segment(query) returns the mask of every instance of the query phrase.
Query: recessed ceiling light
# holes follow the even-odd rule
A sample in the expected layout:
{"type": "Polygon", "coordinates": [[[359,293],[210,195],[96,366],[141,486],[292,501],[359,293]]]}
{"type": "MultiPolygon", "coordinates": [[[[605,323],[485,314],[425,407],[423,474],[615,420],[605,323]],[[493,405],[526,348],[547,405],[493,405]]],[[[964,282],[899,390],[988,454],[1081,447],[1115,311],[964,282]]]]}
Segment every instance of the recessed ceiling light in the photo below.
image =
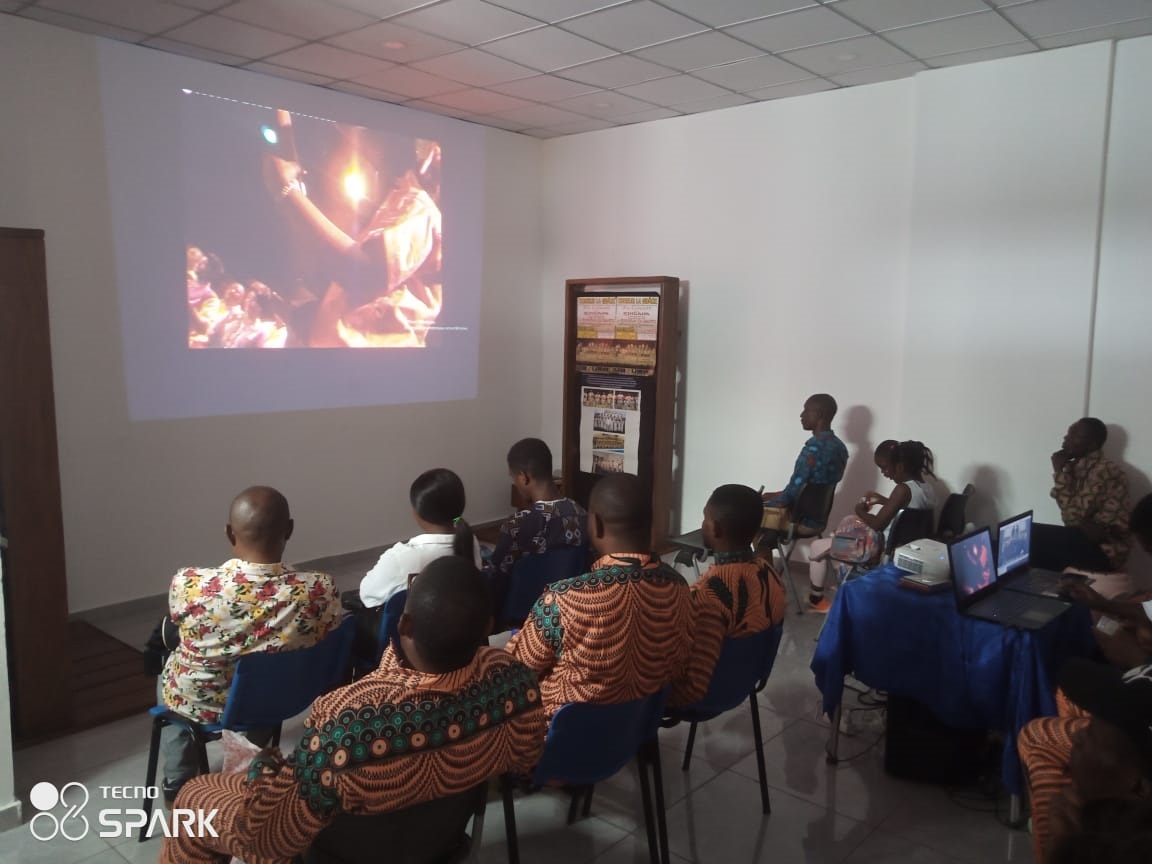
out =
{"type": "Polygon", "coordinates": [[[401,50],[407,47],[406,43],[398,40],[390,40],[383,43],[384,48],[392,50],[401,50]]]}
{"type": "Polygon", "coordinates": [[[849,62],[858,59],[858,55],[854,53],[844,53],[835,56],[834,59],[838,62],[849,62]]]}

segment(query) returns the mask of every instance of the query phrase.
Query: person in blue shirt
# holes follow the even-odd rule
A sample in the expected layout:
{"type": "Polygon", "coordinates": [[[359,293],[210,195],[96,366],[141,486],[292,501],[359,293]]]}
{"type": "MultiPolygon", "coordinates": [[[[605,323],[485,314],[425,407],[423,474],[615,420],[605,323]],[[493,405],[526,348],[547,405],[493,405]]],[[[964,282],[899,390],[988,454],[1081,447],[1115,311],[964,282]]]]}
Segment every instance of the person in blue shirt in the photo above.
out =
{"type": "MultiPolygon", "coordinates": [[[[830,428],[837,411],[837,402],[830,394],[814,394],[806,400],[800,418],[802,428],[812,433],[804,445],[796,461],[792,476],[783,490],[763,494],[765,511],[760,545],[774,546],[778,532],[786,530],[791,520],[791,510],[805,484],[837,484],[842,479],[848,459],[847,447],[830,428]]],[[[800,523],[804,527],[814,529],[820,527],[810,523],[800,523]]]]}

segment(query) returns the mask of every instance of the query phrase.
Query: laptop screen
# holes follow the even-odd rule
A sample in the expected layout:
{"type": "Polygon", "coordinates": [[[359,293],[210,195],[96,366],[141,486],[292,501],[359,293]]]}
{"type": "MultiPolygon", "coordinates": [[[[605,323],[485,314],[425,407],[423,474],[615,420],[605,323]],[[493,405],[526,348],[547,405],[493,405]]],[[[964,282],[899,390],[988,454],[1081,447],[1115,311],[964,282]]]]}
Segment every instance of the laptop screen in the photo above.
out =
{"type": "Polygon", "coordinates": [[[1029,511],[1000,524],[997,539],[997,579],[1001,578],[1015,570],[1027,566],[1030,558],[1030,541],[1033,513],[1029,511]]]}
{"type": "Polygon", "coordinates": [[[962,601],[993,585],[995,568],[993,559],[990,530],[986,528],[950,544],[949,553],[954,585],[958,599],[962,601]]]}

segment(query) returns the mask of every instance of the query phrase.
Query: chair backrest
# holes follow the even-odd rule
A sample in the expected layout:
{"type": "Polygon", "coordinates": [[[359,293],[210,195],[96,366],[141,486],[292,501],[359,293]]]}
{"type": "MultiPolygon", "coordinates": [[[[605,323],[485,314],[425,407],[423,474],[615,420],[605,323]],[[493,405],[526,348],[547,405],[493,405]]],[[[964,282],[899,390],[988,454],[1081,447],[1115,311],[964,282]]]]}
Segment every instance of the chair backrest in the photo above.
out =
{"type": "Polygon", "coordinates": [[[967,503],[974,489],[973,484],[968,484],[961,493],[953,493],[948,496],[942,509],[938,520],[937,539],[948,540],[959,538],[965,533],[967,503]]]}
{"type": "Polygon", "coordinates": [[[469,850],[469,836],[465,833],[470,818],[483,810],[487,795],[487,782],[463,792],[418,804],[403,810],[376,814],[340,814],[314,839],[310,848],[303,856],[304,864],[379,864],[382,860],[392,864],[456,864],[465,860],[469,850]]]}
{"type": "Polygon", "coordinates": [[[885,552],[890,557],[897,548],[913,541],[930,537],[933,533],[934,512],[930,509],[912,508],[907,508],[899,512],[894,518],[888,536],[885,552]]]}
{"type": "Polygon", "coordinates": [[[792,508],[792,524],[799,524],[804,523],[808,529],[822,533],[827,525],[833,503],[836,484],[822,484],[808,483],[802,487],[792,508]]]}
{"type": "Polygon", "coordinates": [[[386,601],[381,610],[374,657],[374,666],[378,666],[386,647],[398,637],[398,623],[406,605],[407,589],[395,593],[386,601]]]}
{"type": "Polygon", "coordinates": [[[221,721],[223,728],[238,730],[274,727],[306,710],[316,698],[334,689],[342,683],[348,670],[355,627],[355,620],[349,616],[336,629],[315,645],[294,650],[245,654],[238,660],[221,721]]]}
{"type": "Polygon", "coordinates": [[[578,785],[596,784],[616,774],[634,758],[643,743],[655,733],[667,698],[667,690],[626,702],[610,704],[569,703],[561,707],[552,718],[541,758],[534,771],[533,780],[538,786],[553,781],[578,785]]]}
{"type": "Polygon", "coordinates": [[[547,586],[555,582],[581,575],[585,572],[588,562],[587,548],[582,545],[578,547],[557,547],[540,554],[528,555],[517,560],[514,565],[510,576],[508,592],[500,616],[502,622],[524,622],[536,601],[544,592],[547,586]]]}
{"type": "Polygon", "coordinates": [[[728,637],[724,639],[721,651],[707,691],[700,701],[689,707],[694,712],[713,714],[723,713],[743,703],[752,691],[762,689],[770,675],[782,636],[783,621],[759,633],[741,637],[728,637]]]}

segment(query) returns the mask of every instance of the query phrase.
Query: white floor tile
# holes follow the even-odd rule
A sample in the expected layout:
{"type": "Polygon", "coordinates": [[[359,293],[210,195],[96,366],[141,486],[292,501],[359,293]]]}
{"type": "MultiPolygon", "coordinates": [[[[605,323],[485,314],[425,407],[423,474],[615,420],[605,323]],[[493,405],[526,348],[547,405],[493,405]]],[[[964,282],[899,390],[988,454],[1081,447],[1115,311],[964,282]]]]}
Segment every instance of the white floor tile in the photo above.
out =
{"type": "MultiPolygon", "coordinates": [[[[594,815],[571,826],[566,825],[569,797],[558,791],[540,791],[528,796],[517,796],[515,804],[517,832],[521,860],[526,863],[547,861],[551,864],[587,864],[625,838],[628,832],[594,815]]],[[[503,811],[501,803],[493,801],[487,808],[480,858],[481,864],[505,864],[507,857],[503,811]]]]}
{"type": "Polygon", "coordinates": [[[994,813],[964,808],[950,800],[944,789],[930,786],[917,786],[918,794],[906,799],[904,804],[887,817],[880,826],[884,831],[898,834],[904,839],[975,864],[990,864],[994,862],[1011,862],[1025,864],[1032,861],[1031,838],[1027,832],[1009,828],[999,823],[994,813]]]}
{"type": "Polygon", "coordinates": [[[958,860],[933,849],[913,843],[878,828],[863,841],[845,860],[845,864],[918,864],[955,864],[958,860]]]}

